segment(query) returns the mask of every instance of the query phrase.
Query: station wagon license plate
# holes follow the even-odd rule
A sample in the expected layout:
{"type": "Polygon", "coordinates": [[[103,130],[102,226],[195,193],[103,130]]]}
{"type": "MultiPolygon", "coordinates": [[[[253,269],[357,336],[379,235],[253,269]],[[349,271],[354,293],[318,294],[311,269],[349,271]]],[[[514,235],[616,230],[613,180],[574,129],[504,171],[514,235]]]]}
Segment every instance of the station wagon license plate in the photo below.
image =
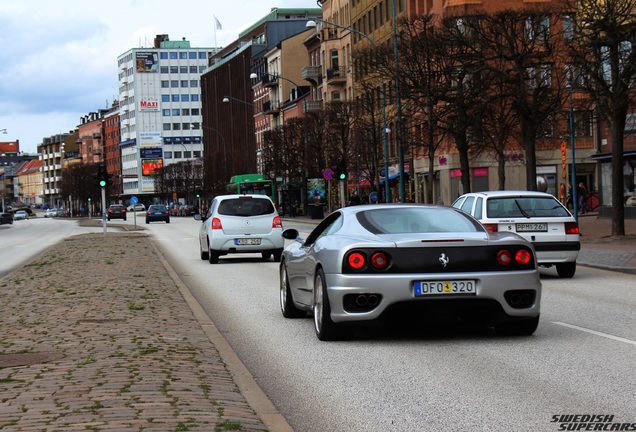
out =
{"type": "Polygon", "coordinates": [[[260,245],[261,243],[261,239],[259,238],[238,238],[240,239],[235,239],[235,244],[238,245],[260,245]]]}
{"type": "Polygon", "coordinates": [[[519,232],[547,232],[547,223],[520,223],[516,224],[516,231],[519,232]]]}
{"type": "Polygon", "coordinates": [[[415,282],[415,296],[438,295],[476,295],[476,280],[461,280],[459,281],[421,281],[415,282]]]}

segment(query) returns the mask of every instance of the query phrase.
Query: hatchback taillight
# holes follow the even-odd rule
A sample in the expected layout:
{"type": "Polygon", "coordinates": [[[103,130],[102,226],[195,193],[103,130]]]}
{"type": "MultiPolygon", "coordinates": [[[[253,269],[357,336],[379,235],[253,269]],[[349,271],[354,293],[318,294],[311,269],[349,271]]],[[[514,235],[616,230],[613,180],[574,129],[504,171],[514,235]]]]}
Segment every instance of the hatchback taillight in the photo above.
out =
{"type": "Polygon", "coordinates": [[[216,218],[213,218],[211,225],[211,229],[215,230],[218,229],[222,229],[222,225],[220,219],[216,218]]]}
{"type": "Polygon", "coordinates": [[[575,222],[566,222],[565,225],[565,233],[568,234],[579,234],[579,228],[577,223],[575,222]]]}
{"type": "Polygon", "coordinates": [[[484,225],[488,230],[488,231],[493,233],[498,232],[498,225],[496,224],[486,224],[484,225]]]}
{"type": "Polygon", "coordinates": [[[282,222],[280,217],[279,216],[275,216],[273,220],[272,228],[282,228],[282,222]]]}

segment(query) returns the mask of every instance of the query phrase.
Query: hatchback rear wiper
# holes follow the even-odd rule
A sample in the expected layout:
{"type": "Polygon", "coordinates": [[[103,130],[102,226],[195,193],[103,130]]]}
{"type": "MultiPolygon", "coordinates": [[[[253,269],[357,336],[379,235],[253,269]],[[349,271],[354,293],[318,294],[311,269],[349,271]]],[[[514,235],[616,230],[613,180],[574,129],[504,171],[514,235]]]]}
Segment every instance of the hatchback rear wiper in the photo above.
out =
{"type": "Polygon", "coordinates": [[[531,218],[530,217],[526,211],[524,211],[524,210],[519,203],[518,200],[515,199],[515,203],[518,208],[523,215],[524,216],[527,218],[531,218]]]}

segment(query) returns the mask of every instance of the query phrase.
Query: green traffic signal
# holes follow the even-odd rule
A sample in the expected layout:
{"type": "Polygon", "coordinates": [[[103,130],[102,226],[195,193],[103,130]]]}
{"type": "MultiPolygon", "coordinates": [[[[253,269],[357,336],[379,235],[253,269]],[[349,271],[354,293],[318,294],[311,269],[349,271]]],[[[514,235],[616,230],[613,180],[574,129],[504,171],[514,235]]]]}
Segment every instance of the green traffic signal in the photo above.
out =
{"type": "Polygon", "coordinates": [[[339,179],[341,180],[345,180],[346,178],[346,173],[340,173],[339,175],[339,179]]]}
{"type": "Polygon", "coordinates": [[[104,180],[100,180],[99,185],[101,187],[106,187],[106,181],[104,180]]]}

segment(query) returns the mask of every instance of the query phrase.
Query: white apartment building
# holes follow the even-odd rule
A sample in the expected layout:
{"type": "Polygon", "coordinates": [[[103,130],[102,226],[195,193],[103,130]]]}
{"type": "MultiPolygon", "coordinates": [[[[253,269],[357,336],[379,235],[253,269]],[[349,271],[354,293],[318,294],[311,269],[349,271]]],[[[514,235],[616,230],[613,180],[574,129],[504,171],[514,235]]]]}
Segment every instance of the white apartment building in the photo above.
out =
{"type": "Polygon", "coordinates": [[[121,140],[122,179],[123,195],[154,194],[154,169],[161,166],[202,157],[203,150],[201,122],[201,106],[200,75],[207,69],[208,59],[216,50],[212,48],[191,48],[189,40],[170,41],[167,35],[156,35],[154,48],[134,48],[118,56],[118,62],[121,140]]]}

